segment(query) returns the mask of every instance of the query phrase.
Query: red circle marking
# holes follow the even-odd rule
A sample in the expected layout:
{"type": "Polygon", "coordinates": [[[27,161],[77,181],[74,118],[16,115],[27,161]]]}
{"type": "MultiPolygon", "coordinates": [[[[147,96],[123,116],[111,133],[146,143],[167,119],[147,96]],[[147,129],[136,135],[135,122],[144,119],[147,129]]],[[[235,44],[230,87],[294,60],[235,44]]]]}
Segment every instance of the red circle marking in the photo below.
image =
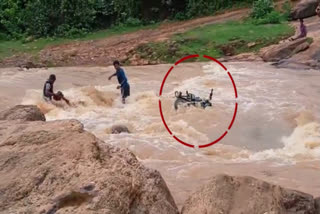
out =
{"type": "MultiPolygon", "coordinates": [[[[212,142],[208,144],[198,146],[200,147],[198,148],[205,148],[213,145],[221,141],[228,133],[228,132],[232,127],[236,118],[237,113],[238,109],[238,104],[236,101],[233,117],[228,128],[219,138],[212,142]]],[[[177,141],[183,145],[189,147],[194,148],[195,146],[191,144],[189,144],[181,140],[177,137],[173,135],[173,134],[169,128],[164,118],[162,110],[161,100],[159,100],[159,105],[160,115],[163,123],[165,127],[170,134],[177,141]]],[[[165,76],[162,82],[160,89],[159,95],[161,96],[162,94],[163,88],[168,76],[174,68],[174,66],[172,66],[168,71],[165,76]]],[[[232,83],[234,90],[235,94],[235,98],[238,98],[238,95],[236,85],[232,76],[230,72],[227,72],[227,73],[232,83]]],[[[227,68],[220,62],[216,59],[212,57],[205,55],[203,57],[211,60],[218,64],[226,71],[227,71],[227,68]]],[[[186,60],[193,58],[199,57],[199,55],[191,55],[181,59],[175,63],[176,66],[186,60]]]]}

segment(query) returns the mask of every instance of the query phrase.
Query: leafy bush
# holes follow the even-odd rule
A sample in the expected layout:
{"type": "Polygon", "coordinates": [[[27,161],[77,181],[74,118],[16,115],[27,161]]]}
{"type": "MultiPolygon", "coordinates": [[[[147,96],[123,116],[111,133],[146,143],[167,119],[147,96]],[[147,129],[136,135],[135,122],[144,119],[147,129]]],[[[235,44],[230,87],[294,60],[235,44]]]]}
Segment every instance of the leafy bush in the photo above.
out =
{"type": "Polygon", "coordinates": [[[252,11],[250,16],[255,19],[263,19],[270,13],[274,10],[273,0],[258,0],[254,2],[253,5],[252,11]]]}
{"type": "Polygon", "coordinates": [[[140,26],[142,25],[142,21],[140,19],[129,17],[124,23],[125,26],[133,27],[140,26]]]}
{"type": "Polygon", "coordinates": [[[282,6],[283,14],[284,19],[289,21],[290,20],[290,16],[292,9],[292,7],[290,1],[286,0],[282,6]]]}
{"type": "Polygon", "coordinates": [[[189,18],[197,16],[211,15],[215,12],[219,10],[235,6],[235,4],[251,3],[255,0],[187,0],[186,11],[187,14],[189,18]]]}
{"type": "Polygon", "coordinates": [[[188,19],[188,17],[184,12],[179,12],[175,14],[174,19],[177,20],[181,20],[179,21],[184,20],[188,19]]]}
{"type": "Polygon", "coordinates": [[[258,25],[261,24],[275,24],[282,23],[280,22],[284,19],[288,19],[286,17],[290,15],[291,8],[289,2],[287,1],[283,6],[284,15],[279,12],[275,11],[273,1],[271,0],[256,0],[258,1],[254,2],[250,17],[251,22],[258,25]]]}
{"type": "Polygon", "coordinates": [[[279,12],[275,11],[273,11],[271,12],[267,14],[266,14],[264,18],[254,19],[253,18],[253,23],[258,25],[263,24],[277,24],[281,23],[282,17],[282,16],[279,12]]]}
{"type": "Polygon", "coordinates": [[[18,37],[23,34],[39,36],[51,36],[55,35],[64,36],[70,31],[72,32],[79,31],[92,29],[95,19],[94,0],[24,0],[0,0],[0,20],[5,32],[12,37],[18,37]]]}
{"type": "Polygon", "coordinates": [[[5,33],[1,33],[0,31],[0,41],[4,41],[8,39],[7,35],[5,33]]]}
{"type": "Polygon", "coordinates": [[[19,38],[23,32],[24,29],[20,27],[24,24],[21,18],[22,16],[22,12],[20,11],[18,1],[8,0],[1,0],[0,3],[0,27],[4,29],[4,32],[11,35],[12,37],[19,38]]]}
{"type": "Polygon", "coordinates": [[[113,25],[130,26],[138,26],[147,23],[155,22],[171,17],[180,20],[184,20],[192,17],[210,15],[219,10],[237,5],[251,3],[255,0],[156,0],[152,1],[148,0],[0,0],[0,31],[12,38],[18,38],[31,36],[38,37],[50,37],[54,36],[63,37],[71,37],[91,31],[109,27],[113,25]]]}

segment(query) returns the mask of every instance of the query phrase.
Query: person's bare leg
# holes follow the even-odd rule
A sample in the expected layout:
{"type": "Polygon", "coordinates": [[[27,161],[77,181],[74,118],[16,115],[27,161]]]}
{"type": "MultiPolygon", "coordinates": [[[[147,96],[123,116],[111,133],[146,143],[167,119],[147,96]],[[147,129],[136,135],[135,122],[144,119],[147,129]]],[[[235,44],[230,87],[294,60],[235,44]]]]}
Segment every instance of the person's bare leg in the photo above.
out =
{"type": "Polygon", "coordinates": [[[122,103],[125,104],[125,98],[122,98],[122,103]]]}

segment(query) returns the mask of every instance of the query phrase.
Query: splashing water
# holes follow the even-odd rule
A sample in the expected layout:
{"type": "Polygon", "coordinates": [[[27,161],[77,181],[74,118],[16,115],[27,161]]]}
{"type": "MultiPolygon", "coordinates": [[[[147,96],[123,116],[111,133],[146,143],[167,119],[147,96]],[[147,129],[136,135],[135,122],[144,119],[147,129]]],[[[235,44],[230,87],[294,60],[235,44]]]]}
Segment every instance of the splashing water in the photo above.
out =
{"type": "Polygon", "coordinates": [[[237,86],[239,97],[235,100],[232,84],[226,72],[214,63],[188,63],[177,66],[167,79],[162,96],[158,95],[161,82],[171,65],[132,67],[125,68],[132,90],[126,105],[122,104],[116,82],[107,80],[108,76],[114,72],[112,67],[102,68],[54,68],[46,70],[32,70],[25,73],[13,70],[0,72],[0,97],[6,104],[14,105],[18,103],[37,105],[46,115],[47,120],[68,119],[77,119],[84,124],[85,129],[91,132],[106,142],[132,151],[144,164],[161,172],[176,200],[179,204],[202,183],[214,175],[220,173],[250,175],[295,188],[311,193],[319,193],[319,188],[313,181],[319,180],[320,140],[320,73],[316,71],[297,71],[285,69],[276,70],[267,64],[259,63],[229,63],[225,65],[233,77],[237,86]],[[213,107],[205,109],[191,108],[184,108],[174,111],[174,91],[188,91],[202,98],[208,98],[211,88],[215,89],[212,99],[213,107]],[[161,120],[158,107],[160,98],[164,116],[169,127],[176,136],[190,144],[201,145],[211,142],[225,132],[232,118],[235,102],[239,103],[239,110],[235,123],[222,142],[205,149],[190,149],[176,142],[168,133],[161,120]],[[62,103],[47,104],[42,99],[42,91],[43,83],[50,73],[55,73],[58,79],[55,85],[55,90],[61,90],[72,103],[72,107],[62,103]],[[119,124],[127,126],[132,133],[111,134],[111,126],[119,124]]]}
{"type": "MultiPolygon", "coordinates": [[[[76,118],[85,124],[85,128],[97,135],[104,140],[113,144],[129,148],[141,159],[147,158],[165,160],[169,159],[166,154],[173,160],[186,158],[185,155],[191,155],[188,160],[204,159],[212,161],[233,162],[244,162],[262,160],[273,160],[285,162],[320,159],[319,132],[319,125],[312,113],[306,114],[305,110],[310,108],[317,112],[316,104],[303,94],[297,94],[296,90],[288,92],[287,87],[299,79],[299,75],[288,83],[286,75],[282,76],[270,71],[258,72],[254,69],[242,64],[230,64],[227,69],[233,74],[239,91],[239,97],[238,101],[240,110],[235,127],[230,132],[224,141],[218,145],[204,150],[191,150],[180,145],[168,134],[159,116],[157,88],[153,89],[157,78],[160,86],[161,76],[148,81],[137,77],[133,78],[132,88],[136,89],[125,106],[121,104],[119,97],[121,93],[115,89],[115,84],[104,86],[99,85],[93,86],[74,87],[64,90],[64,94],[73,102],[72,107],[59,103],[49,104],[42,101],[41,90],[28,90],[23,100],[22,104],[36,104],[45,113],[48,120],[76,118]],[[126,125],[133,133],[117,136],[111,135],[111,127],[116,124],[126,125]],[[304,112],[299,115],[297,117],[297,112],[304,112]],[[295,120],[297,127],[293,125],[295,120]]],[[[169,76],[167,86],[162,97],[163,111],[167,123],[174,135],[187,142],[196,146],[206,144],[218,138],[224,131],[230,122],[235,102],[232,84],[226,72],[218,65],[212,63],[202,65],[200,73],[194,77],[185,78],[178,82],[178,76],[169,76]],[[206,110],[194,108],[184,108],[174,111],[173,104],[175,91],[188,91],[202,98],[208,98],[211,88],[214,88],[213,100],[214,106],[206,110]]],[[[311,94],[315,92],[310,88],[311,94]]]]}

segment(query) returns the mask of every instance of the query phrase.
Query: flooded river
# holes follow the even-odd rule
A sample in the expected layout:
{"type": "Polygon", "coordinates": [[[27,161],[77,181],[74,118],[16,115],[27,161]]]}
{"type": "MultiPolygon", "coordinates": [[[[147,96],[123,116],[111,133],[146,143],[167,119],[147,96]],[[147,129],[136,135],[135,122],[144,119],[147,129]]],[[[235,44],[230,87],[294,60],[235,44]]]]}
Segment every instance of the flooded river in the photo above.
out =
{"type": "Polygon", "coordinates": [[[131,94],[126,105],[122,105],[116,79],[108,82],[108,76],[114,72],[113,67],[81,68],[76,67],[62,68],[38,69],[23,71],[13,68],[0,69],[0,98],[2,102],[1,109],[17,104],[36,104],[46,113],[46,120],[77,119],[83,123],[86,129],[108,143],[131,150],[146,166],[159,170],[166,181],[179,207],[189,194],[215,174],[224,173],[235,175],[249,175],[291,188],[307,192],[316,196],[320,196],[320,172],[320,71],[311,70],[277,69],[265,63],[233,62],[224,64],[232,75],[237,87],[238,96],[236,100],[232,83],[226,71],[214,63],[186,63],[177,65],[168,77],[160,98],[159,91],[161,83],[171,65],[124,67],[131,86],[131,94]],[[63,105],[58,107],[42,102],[42,84],[52,72],[58,77],[54,90],[61,90],[76,106],[70,107],[63,105]],[[199,108],[180,108],[177,112],[174,108],[174,91],[188,91],[202,98],[208,98],[211,89],[214,89],[212,102],[213,106],[204,110],[199,108]],[[174,140],[163,125],[159,111],[159,99],[161,99],[164,117],[172,133],[180,139],[193,145],[203,145],[218,139],[227,129],[228,133],[220,143],[204,149],[186,147],[174,140]],[[111,125],[126,125],[132,133],[116,135],[111,134],[111,125]],[[230,131],[228,129],[236,103],[238,104],[237,117],[230,131]]]}

